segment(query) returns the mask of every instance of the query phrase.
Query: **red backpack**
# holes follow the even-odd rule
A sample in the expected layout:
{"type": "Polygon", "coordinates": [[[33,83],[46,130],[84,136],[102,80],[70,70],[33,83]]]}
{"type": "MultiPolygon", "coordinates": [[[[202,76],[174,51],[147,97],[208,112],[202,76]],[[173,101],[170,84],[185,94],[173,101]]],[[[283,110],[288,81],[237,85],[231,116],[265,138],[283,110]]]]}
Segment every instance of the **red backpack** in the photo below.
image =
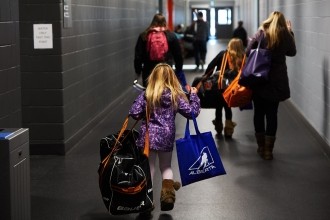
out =
{"type": "Polygon", "coordinates": [[[165,61],[166,55],[166,54],[168,51],[168,44],[166,36],[164,30],[165,32],[165,28],[163,27],[152,28],[148,35],[147,44],[147,52],[149,53],[149,57],[151,61],[165,61]]]}

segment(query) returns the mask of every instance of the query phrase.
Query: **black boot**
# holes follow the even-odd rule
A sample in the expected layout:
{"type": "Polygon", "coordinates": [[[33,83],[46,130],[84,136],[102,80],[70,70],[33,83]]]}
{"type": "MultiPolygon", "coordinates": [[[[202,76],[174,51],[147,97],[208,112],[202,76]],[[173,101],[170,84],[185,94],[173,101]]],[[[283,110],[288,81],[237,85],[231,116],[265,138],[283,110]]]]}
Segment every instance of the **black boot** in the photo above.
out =
{"type": "Polygon", "coordinates": [[[222,133],[223,128],[223,124],[221,120],[218,120],[216,119],[211,122],[214,124],[216,132],[217,132],[217,134],[221,135],[222,133]]]}

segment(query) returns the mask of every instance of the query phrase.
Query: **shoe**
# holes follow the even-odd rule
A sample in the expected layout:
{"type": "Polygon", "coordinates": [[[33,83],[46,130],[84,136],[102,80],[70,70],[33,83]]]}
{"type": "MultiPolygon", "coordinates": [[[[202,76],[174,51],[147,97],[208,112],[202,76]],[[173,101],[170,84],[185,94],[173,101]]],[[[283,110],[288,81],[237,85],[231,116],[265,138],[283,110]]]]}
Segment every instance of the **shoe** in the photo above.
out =
{"type": "Polygon", "coordinates": [[[273,160],[273,151],[274,145],[276,138],[275,136],[265,136],[265,144],[264,151],[262,157],[265,160],[273,160]]]}
{"type": "Polygon", "coordinates": [[[234,128],[237,124],[234,122],[230,120],[226,120],[225,122],[224,133],[225,137],[228,138],[232,138],[232,135],[234,131],[234,128]]]}
{"type": "Polygon", "coordinates": [[[204,70],[204,66],[205,62],[204,61],[200,61],[201,66],[202,70],[203,72],[204,70]]]}
{"type": "Polygon", "coordinates": [[[176,191],[181,187],[181,183],[179,182],[175,182],[171,179],[164,179],[162,182],[162,187],[160,199],[161,205],[161,211],[169,211],[173,209],[174,208],[174,204],[176,199],[175,192],[176,191]]]}
{"type": "Polygon", "coordinates": [[[222,133],[223,128],[223,124],[222,121],[217,121],[216,119],[212,121],[213,125],[214,123],[215,129],[218,135],[221,135],[222,133]]]}
{"type": "Polygon", "coordinates": [[[196,66],[194,70],[195,72],[199,71],[199,66],[196,66]]]}
{"type": "Polygon", "coordinates": [[[255,133],[255,135],[258,147],[257,149],[257,153],[263,158],[264,153],[265,149],[264,150],[265,146],[265,134],[263,133],[255,133]]]}

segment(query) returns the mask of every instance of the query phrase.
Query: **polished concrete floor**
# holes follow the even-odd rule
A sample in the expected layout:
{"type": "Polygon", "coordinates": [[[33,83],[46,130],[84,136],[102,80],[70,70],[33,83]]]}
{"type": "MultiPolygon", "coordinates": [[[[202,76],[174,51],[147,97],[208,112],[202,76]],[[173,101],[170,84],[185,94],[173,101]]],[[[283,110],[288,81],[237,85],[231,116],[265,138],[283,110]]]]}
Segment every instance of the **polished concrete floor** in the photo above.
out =
{"type": "MultiPolygon", "coordinates": [[[[214,115],[214,109],[202,109],[201,113],[197,120],[201,132],[212,131],[227,174],[182,187],[177,193],[177,199],[174,210],[167,212],[160,211],[159,200],[161,179],[158,170],[154,183],[154,193],[155,207],[152,220],[219,220],[223,219],[236,220],[289,220],[293,219],[306,220],[330,220],[330,164],[328,148],[310,128],[292,106],[289,100],[280,104],[279,110],[277,139],[275,145],[273,161],[264,161],[257,154],[252,120],[253,116],[253,110],[245,110],[233,109],[234,120],[238,124],[232,139],[226,139],[216,135],[212,122],[214,115]]],[[[131,88],[113,104],[111,113],[94,129],[72,150],[65,156],[31,156],[31,192],[32,220],[134,220],[139,219],[137,214],[118,216],[110,216],[107,212],[100,195],[97,171],[99,163],[99,140],[105,135],[116,132],[121,126],[131,104],[138,93],[135,89],[131,88]]],[[[221,42],[215,43],[211,41],[208,46],[209,52],[207,59],[207,63],[217,51],[226,45],[221,42]]],[[[177,129],[177,138],[183,137],[186,120],[178,114],[176,121],[177,129]]],[[[172,165],[175,177],[180,180],[176,154],[174,150],[172,165]]],[[[203,74],[186,69],[186,75],[189,82],[196,76],[203,74]]],[[[193,64],[193,61],[188,59],[185,64],[193,64]]]]}

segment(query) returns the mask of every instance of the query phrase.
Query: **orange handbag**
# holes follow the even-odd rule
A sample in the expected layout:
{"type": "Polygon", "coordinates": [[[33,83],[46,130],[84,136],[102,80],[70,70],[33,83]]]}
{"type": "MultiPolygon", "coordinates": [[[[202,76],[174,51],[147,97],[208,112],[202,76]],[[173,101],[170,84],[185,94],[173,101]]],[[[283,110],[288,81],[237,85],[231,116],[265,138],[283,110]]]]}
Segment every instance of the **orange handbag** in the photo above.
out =
{"type": "MultiPolygon", "coordinates": [[[[223,93],[223,96],[229,107],[243,107],[250,103],[252,99],[252,90],[246,87],[239,85],[238,82],[240,78],[242,68],[241,68],[237,76],[223,93]]],[[[245,59],[245,55],[243,59],[242,66],[243,66],[245,59]]]]}

